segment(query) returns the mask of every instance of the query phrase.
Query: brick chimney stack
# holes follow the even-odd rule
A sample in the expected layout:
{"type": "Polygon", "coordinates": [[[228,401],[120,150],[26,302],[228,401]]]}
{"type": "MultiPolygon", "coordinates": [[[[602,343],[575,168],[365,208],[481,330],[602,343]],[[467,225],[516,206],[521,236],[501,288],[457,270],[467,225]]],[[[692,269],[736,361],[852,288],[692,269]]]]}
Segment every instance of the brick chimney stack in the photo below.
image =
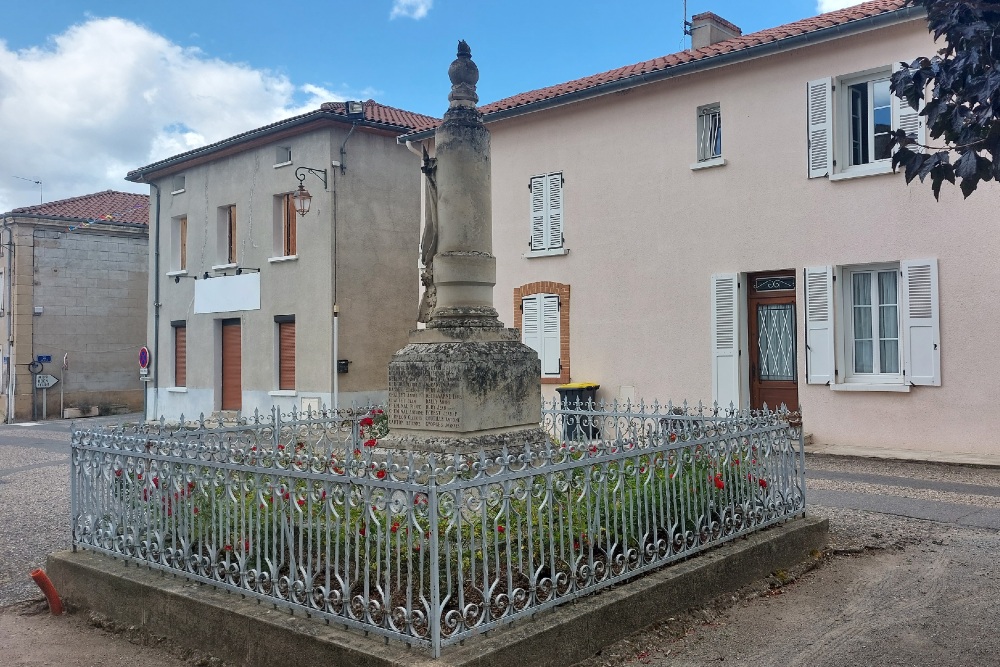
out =
{"type": "Polygon", "coordinates": [[[735,37],[741,36],[742,32],[740,28],[710,11],[692,16],[691,22],[692,50],[694,50],[735,37]]]}

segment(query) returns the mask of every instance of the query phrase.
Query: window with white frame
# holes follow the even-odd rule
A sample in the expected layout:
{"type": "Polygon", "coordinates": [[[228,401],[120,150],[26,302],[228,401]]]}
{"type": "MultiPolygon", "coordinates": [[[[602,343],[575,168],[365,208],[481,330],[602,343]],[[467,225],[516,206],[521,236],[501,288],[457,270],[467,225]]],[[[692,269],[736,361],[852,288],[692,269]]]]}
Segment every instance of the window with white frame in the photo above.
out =
{"type": "Polygon", "coordinates": [[[182,174],[177,174],[172,177],[171,182],[171,194],[179,194],[185,192],[185,176],[182,174]]]}
{"type": "Polygon", "coordinates": [[[542,254],[562,254],[558,252],[564,248],[563,190],[564,179],[561,171],[535,176],[530,179],[531,229],[529,245],[531,253],[542,254]]]}
{"type": "Polygon", "coordinates": [[[912,385],[941,385],[937,261],[929,259],[877,265],[812,267],[805,270],[807,383],[828,384],[835,389],[894,387],[905,389],[912,385]]]}
{"type": "Polygon", "coordinates": [[[891,172],[891,166],[889,145],[893,131],[900,129],[915,137],[918,143],[923,143],[923,122],[918,113],[890,92],[889,80],[891,68],[887,66],[837,78],[829,77],[809,82],[807,88],[808,152],[809,178],[828,177],[835,179],[891,172]]]}
{"type": "Polygon", "coordinates": [[[561,350],[560,321],[560,297],[555,294],[539,293],[523,297],[521,301],[521,319],[522,341],[537,352],[541,361],[541,377],[560,377],[562,370],[560,355],[561,350]]]}
{"type": "Polygon", "coordinates": [[[276,149],[274,167],[284,166],[292,163],[292,157],[291,148],[287,146],[278,146],[276,149]]]}
{"type": "Polygon", "coordinates": [[[722,158],[721,106],[715,102],[715,104],[707,105],[698,108],[698,120],[697,139],[698,143],[697,158],[699,163],[722,158]]]}

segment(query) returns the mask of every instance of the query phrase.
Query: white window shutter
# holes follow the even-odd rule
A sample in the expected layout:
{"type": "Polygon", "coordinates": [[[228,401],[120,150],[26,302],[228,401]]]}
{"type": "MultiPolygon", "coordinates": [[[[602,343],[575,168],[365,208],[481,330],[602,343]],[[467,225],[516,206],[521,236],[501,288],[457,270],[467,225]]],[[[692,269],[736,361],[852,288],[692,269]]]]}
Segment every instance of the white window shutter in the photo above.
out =
{"type": "Polygon", "coordinates": [[[901,261],[903,289],[902,319],[904,342],[904,368],[905,380],[914,385],[941,386],[940,361],[940,344],[937,259],[901,261]]]}
{"type": "Polygon", "coordinates": [[[542,354],[542,344],[539,300],[539,295],[530,295],[532,296],[523,297],[521,302],[522,314],[522,342],[533,349],[538,353],[540,358],[542,354]]]}
{"type": "Polygon", "coordinates": [[[546,181],[545,177],[533,177],[530,182],[531,202],[531,227],[530,250],[535,251],[545,250],[547,246],[546,199],[545,195],[546,181]]]}
{"type": "Polygon", "coordinates": [[[830,384],[837,383],[835,363],[833,276],[832,266],[805,268],[806,320],[806,344],[807,384],[830,384]]]}
{"type": "Polygon", "coordinates": [[[547,242],[547,248],[561,248],[563,244],[563,178],[561,172],[549,174],[547,180],[548,237],[547,242]]]}
{"type": "Polygon", "coordinates": [[[737,274],[714,274],[712,278],[711,309],[712,323],[711,331],[712,353],[712,376],[713,400],[722,408],[727,408],[731,405],[740,408],[739,383],[739,333],[738,328],[739,294],[737,274]]]}
{"type": "MultiPolygon", "coordinates": [[[[921,116],[904,101],[893,94],[891,96],[892,130],[901,129],[909,136],[913,136],[918,144],[925,144],[925,117],[921,116]]],[[[894,63],[893,72],[898,71],[900,67],[899,63],[894,63]]],[[[924,152],[923,147],[916,147],[916,152],[924,152]]]]}
{"type": "Polygon", "coordinates": [[[560,350],[560,304],[558,295],[544,294],[541,298],[542,314],[541,345],[542,376],[557,376],[561,375],[560,350]]]}
{"type": "Polygon", "coordinates": [[[832,173],[833,161],[833,116],[832,93],[832,78],[828,77],[807,83],[808,162],[808,172],[809,178],[825,177],[832,173]]]}

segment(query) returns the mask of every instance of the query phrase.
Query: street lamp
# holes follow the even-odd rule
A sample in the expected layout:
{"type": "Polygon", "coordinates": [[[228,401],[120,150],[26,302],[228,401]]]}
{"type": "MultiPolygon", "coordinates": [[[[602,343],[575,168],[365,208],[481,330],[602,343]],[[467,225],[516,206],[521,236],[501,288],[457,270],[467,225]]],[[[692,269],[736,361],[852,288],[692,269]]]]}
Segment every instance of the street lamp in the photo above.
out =
{"type": "Polygon", "coordinates": [[[304,167],[298,167],[295,172],[295,176],[299,181],[298,189],[293,193],[292,197],[295,204],[295,210],[300,216],[304,216],[309,212],[312,196],[303,184],[307,172],[312,174],[321,179],[325,189],[327,186],[327,171],[324,169],[320,170],[304,167]]]}

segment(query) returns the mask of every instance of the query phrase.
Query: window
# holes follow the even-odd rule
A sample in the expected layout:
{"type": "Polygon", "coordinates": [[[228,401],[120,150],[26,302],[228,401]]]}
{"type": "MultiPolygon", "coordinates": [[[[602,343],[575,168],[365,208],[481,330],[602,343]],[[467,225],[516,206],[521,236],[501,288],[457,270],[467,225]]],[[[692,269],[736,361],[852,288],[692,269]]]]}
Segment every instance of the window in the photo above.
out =
{"type": "Polygon", "coordinates": [[[171,272],[179,272],[187,270],[187,233],[188,223],[187,216],[179,216],[172,219],[171,224],[171,272]]]}
{"type": "Polygon", "coordinates": [[[525,285],[514,290],[514,313],[515,327],[522,330],[522,342],[538,352],[541,363],[541,378],[543,383],[560,383],[569,381],[569,285],[545,281],[525,285]]]}
{"type": "Polygon", "coordinates": [[[222,265],[232,265],[237,263],[237,214],[235,205],[219,207],[218,226],[219,233],[218,238],[219,260],[222,265]]]}
{"type": "Polygon", "coordinates": [[[292,163],[292,159],[291,148],[286,146],[278,146],[276,149],[276,153],[274,166],[277,167],[284,166],[292,163]]]}
{"type": "Polygon", "coordinates": [[[295,338],[295,315],[279,315],[274,317],[277,329],[277,384],[279,390],[289,390],[294,391],[296,387],[295,358],[296,343],[295,338]]]}
{"type": "Polygon", "coordinates": [[[186,369],[187,365],[186,352],[186,321],[175,321],[171,323],[174,333],[174,387],[186,387],[186,369]]]}
{"type": "Polygon", "coordinates": [[[531,211],[531,231],[528,256],[535,256],[551,254],[565,254],[563,231],[563,193],[564,179],[561,171],[532,177],[529,183],[531,211]]]}
{"type": "Polygon", "coordinates": [[[185,176],[182,174],[178,174],[173,177],[171,183],[171,194],[179,194],[185,191],[185,176]]]}
{"type": "Polygon", "coordinates": [[[700,107],[698,111],[698,122],[697,137],[698,143],[697,158],[699,162],[703,162],[721,158],[722,151],[721,111],[719,103],[700,107]]]}
{"type": "Polygon", "coordinates": [[[893,129],[903,129],[907,134],[914,135],[919,143],[923,142],[923,122],[916,112],[889,92],[890,67],[883,67],[864,72],[836,78],[826,78],[809,82],[807,92],[808,138],[808,161],[810,178],[829,176],[834,179],[891,172],[889,144],[893,129]]]}
{"type": "Polygon", "coordinates": [[[854,376],[882,374],[895,376],[900,374],[899,316],[898,267],[879,270],[854,270],[847,272],[845,303],[850,305],[850,325],[845,327],[848,338],[847,350],[852,357],[848,367],[854,376]]]}
{"type": "Polygon", "coordinates": [[[293,195],[290,193],[274,197],[273,257],[292,257],[297,255],[296,235],[297,231],[297,215],[293,195]]]}
{"type": "Polygon", "coordinates": [[[805,269],[806,287],[806,339],[807,383],[828,385],[839,390],[889,388],[893,386],[905,391],[912,385],[941,385],[937,273],[937,261],[930,259],[877,265],[809,268],[805,269]]]}

